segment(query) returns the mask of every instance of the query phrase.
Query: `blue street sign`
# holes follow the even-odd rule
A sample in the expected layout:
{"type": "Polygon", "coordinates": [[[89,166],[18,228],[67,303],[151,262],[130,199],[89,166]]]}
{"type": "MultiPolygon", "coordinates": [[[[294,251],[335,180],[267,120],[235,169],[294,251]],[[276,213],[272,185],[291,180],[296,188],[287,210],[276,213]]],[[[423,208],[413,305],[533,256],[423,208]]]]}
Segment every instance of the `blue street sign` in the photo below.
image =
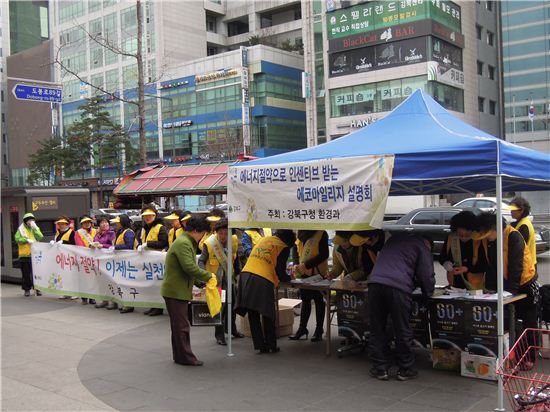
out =
{"type": "Polygon", "coordinates": [[[34,101],[38,102],[53,103],[58,103],[62,102],[62,92],[61,88],[46,87],[33,85],[21,84],[16,84],[12,91],[16,99],[34,101]]]}

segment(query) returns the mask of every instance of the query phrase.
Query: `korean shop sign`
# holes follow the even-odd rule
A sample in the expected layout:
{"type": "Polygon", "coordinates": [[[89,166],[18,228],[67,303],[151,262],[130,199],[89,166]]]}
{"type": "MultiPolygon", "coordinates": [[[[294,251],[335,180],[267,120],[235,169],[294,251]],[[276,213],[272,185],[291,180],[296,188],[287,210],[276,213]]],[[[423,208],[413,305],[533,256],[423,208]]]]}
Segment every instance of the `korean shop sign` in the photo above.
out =
{"type": "Polygon", "coordinates": [[[31,202],[32,207],[32,211],[51,210],[58,210],[58,197],[32,197],[31,202]]]}

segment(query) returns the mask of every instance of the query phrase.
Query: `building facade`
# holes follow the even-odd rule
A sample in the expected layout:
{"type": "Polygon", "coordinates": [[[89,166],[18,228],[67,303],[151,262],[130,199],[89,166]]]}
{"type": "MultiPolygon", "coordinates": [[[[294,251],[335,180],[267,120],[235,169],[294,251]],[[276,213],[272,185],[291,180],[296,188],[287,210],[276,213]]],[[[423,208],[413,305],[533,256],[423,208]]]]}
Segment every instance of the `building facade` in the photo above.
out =
{"type": "Polygon", "coordinates": [[[497,14],[493,8],[493,2],[454,2],[440,0],[382,1],[330,1],[305,2],[304,7],[310,7],[304,24],[313,34],[304,41],[306,56],[314,56],[314,61],[305,65],[316,74],[310,77],[311,94],[307,105],[317,106],[310,111],[318,116],[314,133],[308,133],[309,141],[315,144],[339,137],[376,121],[398,105],[417,88],[423,88],[436,100],[463,120],[496,136],[501,136],[499,98],[497,14]],[[485,35],[480,37],[478,27],[485,27],[485,35]]]}
{"type": "Polygon", "coordinates": [[[25,1],[9,0],[10,40],[10,53],[15,54],[39,45],[43,42],[49,39],[48,1],[25,1]]]}

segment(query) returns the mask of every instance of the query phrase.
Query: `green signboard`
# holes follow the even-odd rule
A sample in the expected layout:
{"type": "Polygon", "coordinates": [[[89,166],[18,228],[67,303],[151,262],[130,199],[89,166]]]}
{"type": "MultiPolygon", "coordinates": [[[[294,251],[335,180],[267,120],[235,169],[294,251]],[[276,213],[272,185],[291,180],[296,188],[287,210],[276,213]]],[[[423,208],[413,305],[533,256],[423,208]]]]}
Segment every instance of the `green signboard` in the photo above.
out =
{"type": "Polygon", "coordinates": [[[432,18],[440,23],[460,32],[460,7],[451,2],[444,0],[403,0],[399,1],[374,1],[335,11],[327,14],[328,40],[340,38],[407,23],[432,18]]]}

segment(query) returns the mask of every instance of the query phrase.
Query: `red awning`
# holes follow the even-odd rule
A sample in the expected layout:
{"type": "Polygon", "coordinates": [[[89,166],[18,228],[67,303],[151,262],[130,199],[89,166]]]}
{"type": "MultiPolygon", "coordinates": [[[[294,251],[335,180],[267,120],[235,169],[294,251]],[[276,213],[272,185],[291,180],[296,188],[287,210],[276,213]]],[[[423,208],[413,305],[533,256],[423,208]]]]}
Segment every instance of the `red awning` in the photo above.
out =
{"type": "Polygon", "coordinates": [[[227,189],[227,176],[228,168],[231,163],[215,163],[211,164],[206,164],[150,167],[138,170],[126,176],[114,190],[113,193],[120,196],[139,195],[148,195],[152,194],[160,196],[164,196],[190,194],[206,194],[225,193],[227,189]]]}

